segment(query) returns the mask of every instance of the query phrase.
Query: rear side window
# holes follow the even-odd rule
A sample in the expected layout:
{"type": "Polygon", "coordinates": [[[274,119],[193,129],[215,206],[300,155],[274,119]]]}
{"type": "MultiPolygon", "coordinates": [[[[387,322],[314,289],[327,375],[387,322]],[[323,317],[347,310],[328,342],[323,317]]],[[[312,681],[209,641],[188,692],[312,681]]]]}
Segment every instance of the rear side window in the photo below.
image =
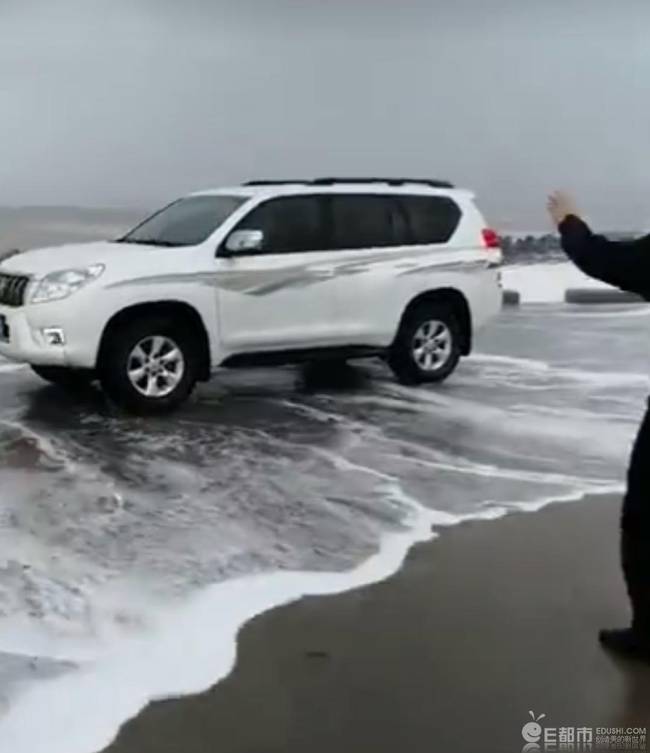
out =
{"type": "Polygon", "coordinates": [[[332,195],[330,203],[333,249],[355,249],[392,246],[397,245],[395,233],[395,217],[399,209],[391,197],[376,195],[332,195]]]}
{"type": "Polygon", "coordinates": [[[410,224],[412,242],[417,245],[441,244],[448,242],[458,227],[461,217],[461,210],[453,200],[447,197],[437,196],[404,196],[400,200],[410,224]]]}
{"type": "Polygon", "coordinates": [[[325,227],[325,202],[321,196],[295,196],[270,200],[252,210],[237,227],[238,230],[260,230],[265,234],[261,253],[271,254],[326,250],[328,246],[327,234],[325,227]]]}

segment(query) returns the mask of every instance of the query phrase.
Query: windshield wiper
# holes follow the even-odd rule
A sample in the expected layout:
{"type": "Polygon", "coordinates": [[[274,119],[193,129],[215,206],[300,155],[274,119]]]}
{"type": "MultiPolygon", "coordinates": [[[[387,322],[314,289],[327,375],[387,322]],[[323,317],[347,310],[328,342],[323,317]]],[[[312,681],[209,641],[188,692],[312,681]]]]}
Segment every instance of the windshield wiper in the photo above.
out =
{"type": "Polygon", "coordinates": [[[149,245],[159,247],[166,247],[171,248],[183,246],[187,244],[176,243],[169,241],[154,239],[137,239],[121,238],[114,241],[116,243],[120,243],[140,245],[149,245]]]}

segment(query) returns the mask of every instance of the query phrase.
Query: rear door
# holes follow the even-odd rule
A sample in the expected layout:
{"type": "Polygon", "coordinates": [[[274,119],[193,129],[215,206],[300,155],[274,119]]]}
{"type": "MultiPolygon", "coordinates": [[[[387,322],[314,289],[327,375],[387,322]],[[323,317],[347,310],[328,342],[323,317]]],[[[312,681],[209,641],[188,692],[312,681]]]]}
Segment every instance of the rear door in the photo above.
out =
{"type": "Polygon", "coordinates": [[[221,341],[225,350],[231,354],[324,347],[338,344],[338,333],[332,289],[333,268],[328,238],[326,200],[318,195],[302,195],[270,199],[255,207],[233,230],[261,230],[264,238],[261,249],[217,259],[218,270],[217,281],[221,341]]]}
{"type": "Polygon", "coordinates": [[[385,297],[390,295],[394,266],[402,252],[408,250],[408,229],[404,212],[391,196],[380,194],[332,194],[329,203],[329,213],[332,237],[331,243],[336,264],[335,276],[336,320],[343,340],[349,345],[374,345],[382,309],[390,308],[390,301],[385,297]]]}
{"type": "Polygon", "coordinates": [[[450,196],[413,194],[401,193],[362,195],[358,194],[338,195],[332,198],[331,209],[334,245],[337,250],[337,314],[342,330],[351,344],[388,345],[394,337],[398,323],[407,304],[421,292],[443,286],[449,281],[439,273],[446,268],[457,266],[466,259],[477,258],[478,250],[468,251],[462,232],[458,232],[463,214],[459,206],[450,196]]]}

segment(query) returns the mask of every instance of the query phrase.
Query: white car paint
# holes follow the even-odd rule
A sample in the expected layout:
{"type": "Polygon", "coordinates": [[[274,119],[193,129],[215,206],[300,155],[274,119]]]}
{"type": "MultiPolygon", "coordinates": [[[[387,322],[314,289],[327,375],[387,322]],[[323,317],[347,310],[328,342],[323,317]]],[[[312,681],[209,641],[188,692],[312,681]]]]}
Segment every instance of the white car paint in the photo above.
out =
{"type": "Polygon", "coordinates": [[[0,263],[0,273],[29,276],[26,305],[18,308],[0,305],[0,315],[5,317],[11,333],[11,342],[0,341],[0,354],[11,359],[37,365],[96,368],[102,334],[111,318],[127,307],[151,302],[180,301],[194,308],[201,318],[209,337],[211,366],[215,370],[230,356],[251,352],[352,345],[388,347],[394,338],[406,306],[419,294],[444,288],[459,291],[468,302],[474,331],[488,322],[501,308],[501,291],[495,262],[500,261],[499,252],[485,249],[481,232],[486,225],[469,192],[455,189],[435,189],[413,183],[400,188],[377,184],[334,186],[283,185],[222,189],[193,195],[240,195],[247,201],[203,243],[194,247],[169,248],[101,242],[78,244],[21,253],[0,263]],[[215,253],[241,219],[266,199],[310,193],[359,193],[451,196],[460,206],[464,216],[450,243],[442,245],[263,255],[222,258],[215,253]],[[106,269],[101,276],[64,300],[33,304],[29,300],[38,282],[50,272],[102,263],[106,269]],[[65,346],[47,345],[42,330],[55,327],[65,331],[65,346]]]}

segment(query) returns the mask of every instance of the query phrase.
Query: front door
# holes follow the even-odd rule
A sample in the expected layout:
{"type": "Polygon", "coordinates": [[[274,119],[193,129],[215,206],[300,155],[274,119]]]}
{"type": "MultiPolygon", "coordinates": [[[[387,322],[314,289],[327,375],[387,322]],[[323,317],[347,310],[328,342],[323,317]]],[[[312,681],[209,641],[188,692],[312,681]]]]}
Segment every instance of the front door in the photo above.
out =
{"type": "Polygon", "coordinates": [[[230,355],[268,351],[280,351],[335,346],[340,340],[334,315],[333,278],[334,269],[331,252],[327,249],[326,206],[324,199],[316,194],[271,199],[255,207],[233,230],[257,230],[261,240],[259,248],[217,257],[217,282],[221,340],[225,351],[230,355]]]}

